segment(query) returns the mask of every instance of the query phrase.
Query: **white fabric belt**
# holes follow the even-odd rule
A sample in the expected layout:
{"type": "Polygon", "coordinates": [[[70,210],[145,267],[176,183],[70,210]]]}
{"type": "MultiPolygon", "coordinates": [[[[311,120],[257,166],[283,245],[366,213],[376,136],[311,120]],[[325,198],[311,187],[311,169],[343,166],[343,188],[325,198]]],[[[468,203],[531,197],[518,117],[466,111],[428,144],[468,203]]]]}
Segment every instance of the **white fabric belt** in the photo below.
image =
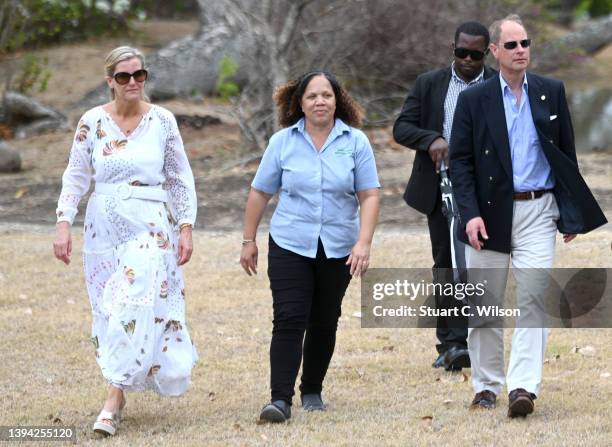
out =
{"type": "Polygon", "coordinates": [[[166,202],[168,201],[168,196],[167,191],[163,190],[161,186],[133,186],[126,183],[115,184],[103,183],[96,183],[95,192],[101,194],[115,196],[123,200],[133,198],[155,201],[166,202]]]}

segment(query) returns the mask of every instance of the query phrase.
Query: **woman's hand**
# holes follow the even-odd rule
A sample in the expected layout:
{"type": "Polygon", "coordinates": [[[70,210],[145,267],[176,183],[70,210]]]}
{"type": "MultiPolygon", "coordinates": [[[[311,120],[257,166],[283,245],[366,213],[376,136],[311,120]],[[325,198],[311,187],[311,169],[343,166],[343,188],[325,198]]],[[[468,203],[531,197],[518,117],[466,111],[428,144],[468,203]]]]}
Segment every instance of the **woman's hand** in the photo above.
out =
{"type": "Polygon", "coordinates": [[[57,223],[56,228],[56,235],[55,240],[53,244],[54,252],[55,257],[63,262],[67,265],[71,262],[70,261],[72,250],[72,245],[70,229],[70,224],[64,221],[57,223]]]}
{"type": "Polygon", "coordinates": [[[178,246],[178,262],[177,262],[179,266],[186,264],[190,259],[193,252],[192,231],[191,226],[186,226],[180,230],[178,246]]]}
{"type": "Polygon", "coordinates": [[[370,249],[371,244],[363,241],[359,240],[355,245],[352,250],[345,265],[350,265],[350,274],[354,277],[358,277],[363,275],[367,270],[369,265],[369,261],[370,249]]]}
{"type": "Polygon", "coordinates": [[[258,250],[256,242],[253,241],[244,243],[242,247],[240,259],[240,263],[243,268],[248,275],[257,274],[258,250]]]}

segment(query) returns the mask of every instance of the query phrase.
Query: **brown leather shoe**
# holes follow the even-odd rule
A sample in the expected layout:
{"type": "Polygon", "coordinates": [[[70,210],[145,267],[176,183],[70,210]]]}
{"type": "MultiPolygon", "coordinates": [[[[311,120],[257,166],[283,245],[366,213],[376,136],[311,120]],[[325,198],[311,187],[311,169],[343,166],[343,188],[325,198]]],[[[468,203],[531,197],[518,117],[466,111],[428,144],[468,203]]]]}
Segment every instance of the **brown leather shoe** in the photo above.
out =
{"type": "Polygon", "coordinates": [[[476,394],[470,406],[470,410],[484,409],[489,410],[496,408],[496,395],[492,391],[488,390],[483,391],[476,394]]]}
{"type": "Polygon", "coordinates": [[[524,389],[518,388],[509,392],[509,402],[508,417],[512,418],[520,416],[525,417],[533,412],[534,408],[534,404],[533,400],[535,396],[524,389]]]}

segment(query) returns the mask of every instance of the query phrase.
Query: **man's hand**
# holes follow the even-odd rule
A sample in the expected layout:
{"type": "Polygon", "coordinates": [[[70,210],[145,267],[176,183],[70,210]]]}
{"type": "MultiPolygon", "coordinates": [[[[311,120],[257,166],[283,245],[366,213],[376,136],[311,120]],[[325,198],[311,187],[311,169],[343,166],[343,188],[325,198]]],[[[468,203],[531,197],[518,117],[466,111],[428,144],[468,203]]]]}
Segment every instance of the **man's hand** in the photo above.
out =
{"type": "Polygon", "coordinates": [[[479,233],[485,241],[488,237],[483,219],[480,217],[476,217],[467,222],[466,228],[466,232],[470,244],[475,250],[480,251],[484,244],[483,242],[479,240],[479,233]]]}
{"type": "Polygon", "coordinates": [[[443,137],[439,137],[433,141],[429,147],[428,150],[429,155],[435,165],[436,172],[439,173],[440,171],[442,160],[448,167],[448,163],[449,147],[447,141],[442,138],[443,137]]]}
{"type": "Polygon", "coordinates": [[[575,234],[564,234],[563,237],[564,243],[568,243],[575,239],[577,235],[575,234]]]}

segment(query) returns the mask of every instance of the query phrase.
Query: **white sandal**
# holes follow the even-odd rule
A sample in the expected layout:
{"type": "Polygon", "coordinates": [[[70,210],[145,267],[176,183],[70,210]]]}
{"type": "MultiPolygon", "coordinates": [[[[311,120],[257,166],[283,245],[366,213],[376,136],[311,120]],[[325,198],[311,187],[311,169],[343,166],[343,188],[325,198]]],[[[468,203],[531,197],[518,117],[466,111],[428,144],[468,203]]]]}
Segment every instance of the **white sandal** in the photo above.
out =
{"type": "Polygon", "coordinates": [[[117,428],[117,421],[112,413],[103,409],[98,416],[93,426],[93,429],[95,433],[101,434],[106,437],[115,435],[117,428]]]}

